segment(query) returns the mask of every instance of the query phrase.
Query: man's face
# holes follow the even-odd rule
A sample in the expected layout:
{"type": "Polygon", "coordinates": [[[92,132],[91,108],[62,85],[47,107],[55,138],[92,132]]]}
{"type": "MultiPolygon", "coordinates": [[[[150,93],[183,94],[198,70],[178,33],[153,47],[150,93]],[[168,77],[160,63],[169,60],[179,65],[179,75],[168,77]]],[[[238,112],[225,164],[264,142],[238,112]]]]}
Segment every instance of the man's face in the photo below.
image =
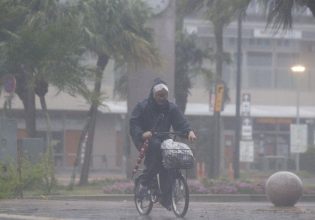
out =
{"type": "Polygon", "coordinates": [[[163,90],[158,91],[154,94],[154,98],[157,104],[160,105],[164,104],[167,101],[168,97],[168,91],[165,90],[165,89],[161,89],[163,90]]]}

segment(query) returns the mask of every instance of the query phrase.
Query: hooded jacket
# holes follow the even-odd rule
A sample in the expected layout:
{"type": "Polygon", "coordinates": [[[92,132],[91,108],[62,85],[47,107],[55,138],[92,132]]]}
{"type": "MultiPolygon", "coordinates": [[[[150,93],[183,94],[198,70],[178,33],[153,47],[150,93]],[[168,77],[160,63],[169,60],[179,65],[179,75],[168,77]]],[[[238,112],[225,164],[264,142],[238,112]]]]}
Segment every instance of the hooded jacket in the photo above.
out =
{"type": "Polygon", "coordinates": [[[165,132],[170,131],[171,126],[174,131],[178,131],[183,133],[186,135],[192,130],[187,120],[184,115],[177,106],[177,105],[171,102],[167,101],[162,105],[157,104],[153,97],[153,87],[158,84],[162,83],[166,85],[166,83],[160,79],[155,79],[148,98],[138,103],[133,110],[131,115],[129,124],[130,126],[130,134],[135,145],[139,149],[143,142],[142,135],[145,131],[156,131],[165,132]]]}

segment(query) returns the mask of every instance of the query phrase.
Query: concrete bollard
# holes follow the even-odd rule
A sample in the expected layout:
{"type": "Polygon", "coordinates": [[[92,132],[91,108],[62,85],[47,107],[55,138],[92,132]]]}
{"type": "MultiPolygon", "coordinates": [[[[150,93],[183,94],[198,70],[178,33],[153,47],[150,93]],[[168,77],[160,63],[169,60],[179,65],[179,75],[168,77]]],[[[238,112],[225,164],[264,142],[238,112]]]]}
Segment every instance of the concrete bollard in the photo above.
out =
{"type": "Polygon", "coordinates": [[[271,175],[268,179],[266,183],[266,188],[265,186],[267,198],[276,206],[279,207],[285,207],[294,206],[300,198],[302,196],[303,190],[303,185],[301,180],[298,176],[291,172],[285,171],[280,171],[271,175]]]}

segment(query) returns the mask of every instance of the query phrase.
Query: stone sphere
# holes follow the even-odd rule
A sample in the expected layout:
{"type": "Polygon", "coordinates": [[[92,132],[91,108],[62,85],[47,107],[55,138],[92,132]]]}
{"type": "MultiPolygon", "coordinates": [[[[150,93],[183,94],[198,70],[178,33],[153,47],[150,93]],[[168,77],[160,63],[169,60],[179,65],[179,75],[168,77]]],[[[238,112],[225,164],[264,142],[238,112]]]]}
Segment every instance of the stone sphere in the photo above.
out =
{"type": "Polygon", "coordinates": [[[291,172],[284,171],[280,171],[273,174],[267,179],[265,188],[266,190],[266,194],[268,198],[275,206],[282,207],[294,206],[298,200],[299,200],[302,195],[303,191],[303,185],[301,180],[298,176],[291,172]]]}

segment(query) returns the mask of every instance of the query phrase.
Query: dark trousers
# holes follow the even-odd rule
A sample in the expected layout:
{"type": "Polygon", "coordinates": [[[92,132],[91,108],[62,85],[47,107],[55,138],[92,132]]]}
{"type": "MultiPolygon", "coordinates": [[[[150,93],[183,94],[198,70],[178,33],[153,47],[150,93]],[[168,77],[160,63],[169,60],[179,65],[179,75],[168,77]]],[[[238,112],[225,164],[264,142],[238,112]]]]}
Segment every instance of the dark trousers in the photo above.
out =
{"type": "Polygon", "coordinates": [[[154,138],[150,140],[148,149],[146,153],[144,162],[145,168],[143,175],[142,184],[146,186],[148,186],[148,185],[153,178],[159,173],[161,190],[162,192],[162,198],[164,203],[170,203],[171,199],[171,184],[170,175],[167,169],[166,170],[162,164],[161,143],[162,142],[158,139],[154,139],[154,138]]]}

